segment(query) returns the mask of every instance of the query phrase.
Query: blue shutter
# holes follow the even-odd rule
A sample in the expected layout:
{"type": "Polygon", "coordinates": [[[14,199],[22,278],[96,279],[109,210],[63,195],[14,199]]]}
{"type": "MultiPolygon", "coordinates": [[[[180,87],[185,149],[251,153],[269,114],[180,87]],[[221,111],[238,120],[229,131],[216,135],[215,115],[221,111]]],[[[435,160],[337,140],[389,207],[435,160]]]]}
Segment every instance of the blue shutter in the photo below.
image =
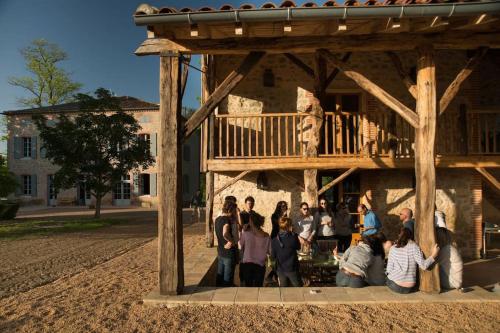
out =
{"type": "Polygon", "coordinates": [[[31,138],[31,157],[32,159],[36,159],[37,157],[37,138],[36,136],[31,138]]]}
{"type": "Polygon", "coordinates": [[[150,151],[152,156],[157,156],[157,133],[152,133],[150,139],[150,151]]]}
{"type": "Polygon", "coordinates": [[[137,196],[139,195],[139,174],[137,173],[133,173],[133,194],[137,196]]]}
{"type": "Polygon", "coordinates": [[[14,137],[14,143],[13,141],[14,147],[14,158],[16,159],[20,159],[23,155],[22,151],[23,147],[23,141],[22,137],[14,137]]]}
{"type": "Polygon", "coordinates": [[[32,175],[31,176],[31,196],[36,197],[37,195],[37,176],[38,175],[34,174],[32,175]]]}
{"type": "Polygon", "coordinates": [[[151,173],[150,176],[150,196],[157,196],[157,174],[155,173],[151,173]]]}
{"type": "Polygon", "coordinates": [[[15,190],[15,195],[18,196],[22,195],[23,193],[23,186],[24,188],[23,179],[24,181],[23,176],[20,176],[16,175],[15,177],[18,183],[18,185],[15,190]]]}

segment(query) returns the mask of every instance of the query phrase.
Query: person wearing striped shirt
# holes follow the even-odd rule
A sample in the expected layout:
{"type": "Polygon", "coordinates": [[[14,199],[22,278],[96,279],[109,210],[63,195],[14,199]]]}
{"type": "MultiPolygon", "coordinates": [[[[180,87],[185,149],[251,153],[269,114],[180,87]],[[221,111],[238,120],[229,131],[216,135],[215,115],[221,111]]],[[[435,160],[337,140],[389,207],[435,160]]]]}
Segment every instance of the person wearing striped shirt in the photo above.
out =
{"type": "Polygon", "coordinates": [[[429,269],[439,255],[439,248],[437,244],[434,245],[430,256],[425,260],[421,250],[417,244],[412,239],[412,235],[410,230],[406,228],[402,228],[397,241],[391,248],[389,252],[388,261],[386,270],[387,274],[387,285],[393,292],[405,294],[415,291],[417,286],[417,265],[424,270],[429,269]]]}

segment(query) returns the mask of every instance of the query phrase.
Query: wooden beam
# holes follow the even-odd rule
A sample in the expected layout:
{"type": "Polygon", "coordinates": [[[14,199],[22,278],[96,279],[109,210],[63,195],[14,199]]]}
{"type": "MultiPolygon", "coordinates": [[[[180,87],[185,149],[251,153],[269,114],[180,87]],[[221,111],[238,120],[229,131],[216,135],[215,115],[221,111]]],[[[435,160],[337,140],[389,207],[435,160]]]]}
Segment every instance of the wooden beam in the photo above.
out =
{"type": "Polygon", "coordinates": [[[159,156],[158,237],[159,288],[162,295],[180,294],[184,287],[183,248],[182,200],[181,134],[181,122],[180,75],[181,67],[180,54],[170,53],[160,56],[160,136],[161,142],[159,156]]]}
{"type": "MultiPolygon", "coordinates": [[[[430,256],[433,247],[436,242],[434,226],[434,219],[436,192],[435,165],[435,142],[437,111],[436,84],[434,53],[432,46],[426,45],[418,48],[417,73],[417,95],[416,108],[420,121],[420,127],[415,129],[415,169],[416,185],[415,202],[416,240],[426,257],[430,256]]],[[[420,291],[436,293],[440,291],[439,271],[437,265],[429,271],[421,271],[420,278],[420,291]]]]}
{"type": "Polygon", "coordinates": [[[313,78],[314,78],[314,70],[302,61],[301,59],[294,55],[290,53],[284,53],[283,55],[299,68],[303,70],[307,75],[313,78]]]}
{"type": "Polygon", "coordinates": [[[188,66],[191,60],[191,55],[184,55],[183,58],[184,59],[183,64],[182,72],[181,85],[181,99],[183,98],[187,82],[188,75],[189,71],[189,66],[188,66]]]}
{"type": "Polygon", "coordinates": [[[305,191],[305,187],[304,186],[301,182],[290,176],[278,170],[273,170],[274,172],[283,178],[287,180],[291,183],[295,185],[303,192],[305,191]]]}
{"type": "Polygon", "coordinates": [[[361,74],[353,70],[351,67],[344,63],[329,51],[323,49],[318,51],[334,66],[338,68],[348,77],[355,81],[359,86],[374,96],[388,107],[396,112],[415,128],[419,128],[419,120],[417,114],[403,104],[398,100],[377,85],[361,74]]]}
{"type": "MultiPolygon", "coordinates": [[[[340,72],[338,68],[334,68],[328,77],[326,78],[324,86],[325,86],[325,89],[331,84],[338,74],[340,72]]],[[[348,52],[341,58],[342,62],[346,63],[349,59],[352,53],[353,52],[348,52]]]]}
{"type": "Polygon", "coordinates": [[[245,58],[237,69],[232,71],[207,99],[203,105],[186,121],[184,129],[184,140],[186,140],[200,125],[204,120],[219,104],[250,72],[263,57],[266,54],[262,52],[250,52],[245,58]]]}
{"type": "Polygon", "coordinates": [[[500,48],[500,32],[493,32],[450,31],[438,34],[419,34],[411,33],[389,34],[376,34],[340,36],[309,36],[293,37],[289,36],[265,38],[235,38],[213,39],[175,39],[158,38],[146,39],[135,52],[137,56],[157,54],[163,51],[176,50],[182,53],[199,54],[246,54],[252,51],[262,51],[268,53],[279,54],[287,52],[292,53],[312,53],[319,48],[329,49],[335,52],[380,51],[414,50],[417,45],[424,43],[432,43],[438,49],[475,49],[482,46],[488,46],[492,48],[500,48]]]}
{"type": "Polygon", "coordinates": [[[408,73],[404,68],[402,63],[398,55],[394,52],[388,51],[390,52],[386,52],[386,53],[389,57],[393,63],[398,74],[410,93],[416,100],[417,97],[416,90],[416,86],[412,79],[410,77],[408,73]]]}
{"type": "Polygon", "coordinates": [[[440,100],[439,107],[439,115],[443,114],[451,102],[458,92],[462,84],[470,75],[480,62],[487,52],[488,48],[480,47],[476,52],[474,56],[469,59],[465,67],[458,73],[456,77],[447,88],[443,94],[440,100]]]}
{"type": "Polygon", "coordinates": [[[475,168],[485,179],[496,191],[500,193],[500,181],[499,181],[489,172],[484,168],[478,167],[475,168]]]}
{"type": "Polygon", "coordinates": [[[318,192],[318,196],[319,196],[346,178],[351,174],[360,168],[358,167],[352,167],[330,182],[322,187],[318,192]]]}
{"type": "Polygon", "coordinates": [[[238,181],[243,178],[250,173],[254,171],[252,170],[245,170],[232,179],[227,182],[214,192],[214,197],[216,196],[229,187],[234,184],[238,181]]]}
{"type": "MultiPolygon", "coordinates": [[[[208,161],[208,168],[213,171],[220,172],[254,170],[254,171],[275,170],[303,170],[308,168],[312,168],[324,170],[333,169],[344,169],[352,167],[358,167],[364,169],[413,169],[416,161],[412,158],[370,157],[320,157],[312,158],[290,157],[283,157],[281,158],[259,158],[237,159],[212,159],[208,161]]],[[[492,168],[500,168],[500,156],[490,155],[481,155],[461,156],[452,155],[436,157],[435,162],[436,168],[473,168],[477,167],[492,168]]]]}

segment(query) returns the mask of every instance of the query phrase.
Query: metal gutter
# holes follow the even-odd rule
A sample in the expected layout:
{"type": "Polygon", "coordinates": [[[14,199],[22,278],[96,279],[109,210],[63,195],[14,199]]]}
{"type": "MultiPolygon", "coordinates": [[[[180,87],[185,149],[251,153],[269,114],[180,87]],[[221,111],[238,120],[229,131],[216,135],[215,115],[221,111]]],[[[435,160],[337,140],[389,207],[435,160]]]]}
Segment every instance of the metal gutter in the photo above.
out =
{"type": "Polygon", "coordinates": [[[134,16],[134,21],[137,26],[160,24],[195,24],[202,23],[247,22],[284,21],[330,19],[365,18],[388,18],[435,17],[468,16],[484,14],[500,14],[500,1],[489,1],[487,2],[457,3],[431,4],[392,5],[382,6],[365,6],[321,7],[305,7],[257,9],[237,9],[225,11],[217,11],[139,15],[134,16]]]}

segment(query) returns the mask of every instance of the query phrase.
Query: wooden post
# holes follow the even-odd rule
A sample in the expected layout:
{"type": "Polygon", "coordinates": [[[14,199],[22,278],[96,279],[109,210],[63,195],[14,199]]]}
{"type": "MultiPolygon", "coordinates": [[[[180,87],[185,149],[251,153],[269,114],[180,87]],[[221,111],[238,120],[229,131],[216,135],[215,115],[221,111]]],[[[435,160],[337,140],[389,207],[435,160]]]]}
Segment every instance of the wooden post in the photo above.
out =
{"type": "MultiPolygon", "coordinates": [[[[310,117],[311,121],[310,137],[305,150],[305,157],[317,157],[321,138],[321,131],[323,123],[324,115],[322,104],[324,97],[326,74],[327,69],[326,62],[322,56],[316,51],[315,56],[314,76],[315,75],[313,95],[311,99],[311,109],[309,117],[310,117]]],[[[318,197],[317,169],[306,169],[304,172],[304,184],[306,196],[306,202],[308,202],[309,206],[314,208],[317,207],[318,197]]]]}
{"type": "Polygon", "coordinates": [[[180,97],[181,89],[180,74],[181,68],[180,55],[176,53],[165,53],[160,56],[160,128],[161,148],[159,154],[159,190],[158,213],[158,240],[159,286],[161,295],[179,294],[183,291],[184,285],[183,250],[182,207],[182,196],[181,139],[181,101],[180,97]]]}
{"type": "MultiPolygon", "coordinates": [[[[418,48],[417,73],[417,92],[416,111],[419,118],[419,127],[415,129],[415,165],[416,187],[415,212],[416,226],[416,239],[426,257],[430,255],[432,248],[435,243],[434,216],[436,192],[435,169],[435,141],[437,110],[435,64],[433,46],[426,45],[418,48]]],[[[421,271],[420,280],[420,290],[424,292],[440,292],[439,272],[437,265],[430,271],[421,271]]]]}
{"type": "MultiPolygon", "coordinates": [[[[206,195],[205,222],[206,247],[214,247],[214,234],[213,213],[214,191],[214,172],[207,167],[206,178],[206,195]]],[[[207,98],[208,98],[215,88],[215,77],[214,56],[210,55],[202,56],[203,65],[205,69],[202,78],[202,102],[205,103],[207,98]]],[[[208,145],[207,150],[207,159],[214,160],[214,137],[215,133],[214,116],[212,113],[205,122],[205,126],[207,126],[207,140],[204,145],[208,145]]]]}

